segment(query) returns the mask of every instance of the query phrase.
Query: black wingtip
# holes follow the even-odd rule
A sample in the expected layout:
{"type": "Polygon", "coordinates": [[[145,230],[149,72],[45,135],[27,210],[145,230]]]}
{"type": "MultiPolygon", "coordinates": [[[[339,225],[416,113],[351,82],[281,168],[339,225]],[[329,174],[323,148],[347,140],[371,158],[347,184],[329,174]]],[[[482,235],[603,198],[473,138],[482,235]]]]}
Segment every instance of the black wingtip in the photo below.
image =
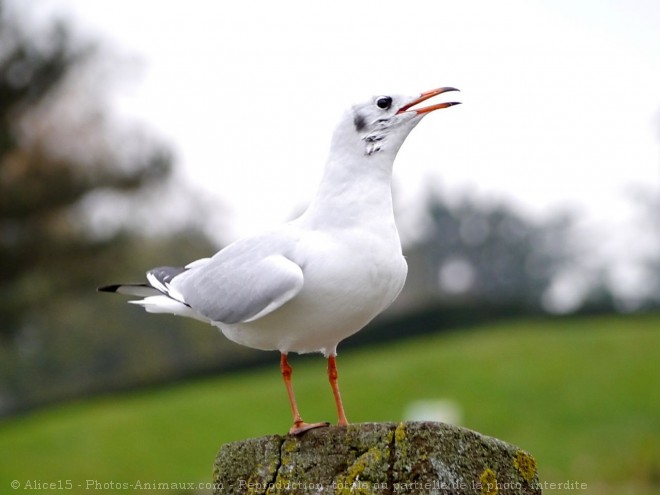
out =
{"type": "Polygon", "coordinates": [[[113,284],[115,285],[110,285],[99,287],[97,288],[97,292],[106,292],[113,293],[117,292],[121,285],[117,284],[113,284]]]}

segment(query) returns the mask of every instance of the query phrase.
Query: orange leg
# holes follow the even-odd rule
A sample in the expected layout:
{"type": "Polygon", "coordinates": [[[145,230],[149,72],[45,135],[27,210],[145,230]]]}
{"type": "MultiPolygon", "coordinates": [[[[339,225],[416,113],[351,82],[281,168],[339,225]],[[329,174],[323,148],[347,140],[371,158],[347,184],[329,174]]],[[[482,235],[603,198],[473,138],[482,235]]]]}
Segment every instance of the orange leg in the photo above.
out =
{"type": "Polygon", "coordinates": [[[293,389],[291,377],[292,375],[292,368],[288,363],[286,353],[281,353],[280,367],[283,379],[284,380],[291,407],[293,416],[293,426],[289,429],[289,434],[295,435],[303,433],[308,430],[315,428],[328,426],[328,422],[310,424],[303,422],[297,406],[293,389]]]}
{"type": "Polygon", "coordinates": [[[333,392],[336,404],[338,416],[338,426],[344,426],[348,424],[345,414],[337,380],[338,378],[338,374],[336,364],[336,356],[330,356],[328,359],[328,376],[333,392]]]}

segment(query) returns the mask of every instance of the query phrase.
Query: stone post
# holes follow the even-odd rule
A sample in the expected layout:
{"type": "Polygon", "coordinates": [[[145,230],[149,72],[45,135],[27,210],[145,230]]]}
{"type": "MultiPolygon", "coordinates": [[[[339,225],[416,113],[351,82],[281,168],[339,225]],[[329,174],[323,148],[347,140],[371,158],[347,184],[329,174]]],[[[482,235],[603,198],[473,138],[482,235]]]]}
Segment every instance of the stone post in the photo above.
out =
{"type": "Polygon", "coordinates": [[[528,453],[515,446],[464,428],[433,422],[406,422],[402,423],[368,423],[315,429],[298,436],[274,435],[228,443],[221,447],[214,465],[215,494],[454,494],[496,495],[541,493],[535,459],[528,453]]]}

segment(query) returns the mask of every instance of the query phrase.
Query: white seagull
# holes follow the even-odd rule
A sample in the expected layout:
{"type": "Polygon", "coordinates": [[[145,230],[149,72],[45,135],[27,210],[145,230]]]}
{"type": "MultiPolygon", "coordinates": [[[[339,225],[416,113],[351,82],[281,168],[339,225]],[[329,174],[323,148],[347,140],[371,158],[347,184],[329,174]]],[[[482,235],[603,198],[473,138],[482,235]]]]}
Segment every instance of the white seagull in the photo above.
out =
{"type": "Polygon", "coordinates": [[[328,359],[327,372],[336,403],[339,425],[348,425],[337,382],[336,353],[338,343],[360,330],[394,301],[404,285],[407,269],[394,219],[391,189],[392,168],[397,153],[411,130],[430,112],[457,104],[446,102],[420,108],[414,106],[433,97],[457,89],[444,86],[415,97],[380,95],[354,106],[345,113],[333,135],[328,159],[317,194],[305,212],[298,218],[266,232],[234,242],[211,257],[195,261],[182,268],[160,267],[146,272],[147,283],[104,286],[98,290],[143,297],[129,302],[143,306],[150,313],[167,313],[194,318],[217,326],[227,338],[242,345],[263,350],[278,350],[281,354],[280,366],[293,415],[293,425],[288,433],[297,434],[329,423],[303,423],[295,401],[287,355],[291,352],[301,353],[320,352],[328,359]]]}

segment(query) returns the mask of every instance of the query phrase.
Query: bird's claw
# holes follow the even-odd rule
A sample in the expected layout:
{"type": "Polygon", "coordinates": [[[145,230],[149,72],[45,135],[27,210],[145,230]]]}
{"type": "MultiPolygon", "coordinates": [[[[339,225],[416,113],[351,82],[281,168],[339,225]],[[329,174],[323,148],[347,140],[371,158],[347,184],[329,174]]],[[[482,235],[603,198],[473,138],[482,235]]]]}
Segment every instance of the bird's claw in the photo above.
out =
{"type": "Polygon", "coordinates": [[[331,424],[329,422],[309,423],[300,422],[296,422],[289,430],[289,435],[293,435],[295,436],[300,435],[304,433],[309,430],[317,428],[327,427],[331,424]]]}

